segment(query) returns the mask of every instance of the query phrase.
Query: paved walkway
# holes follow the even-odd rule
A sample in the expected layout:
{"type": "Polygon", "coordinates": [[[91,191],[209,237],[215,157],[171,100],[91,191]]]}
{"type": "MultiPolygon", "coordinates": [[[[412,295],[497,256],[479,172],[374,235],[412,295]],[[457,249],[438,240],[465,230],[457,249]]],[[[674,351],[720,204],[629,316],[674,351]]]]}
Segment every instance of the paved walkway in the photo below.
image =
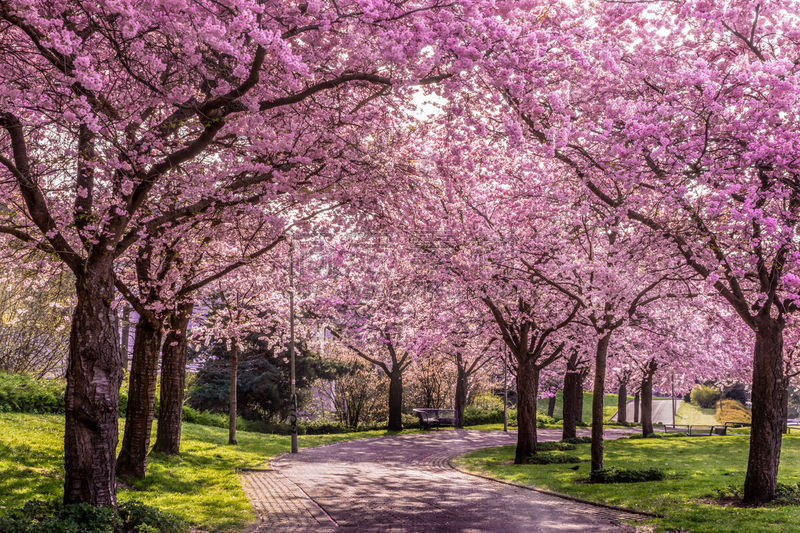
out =
{"type": "MultiPolygon", "coordinates": [[[[449,466],[450,458],[474,449],[515,443],[516,433],[441,430],[428,433],[357,440],[313,448],[301,449],[299,455],[284,454],[274,459],[269,470],[243,472],[242,477],[245,490],[260,517],[260,523],[250,531],[261,533],[276,531],[442,531],[465,532],[493,531],[514,532],[590,532],[631,531],[619,521],[638,517],[613,510],[575,502],[458,472],[449,466]]],[[[560,439],[560,430],[540,430],[540,440],[560,439]]],[[[607,439],[619,436],[624,431],[606,430],[607,439]]]]}

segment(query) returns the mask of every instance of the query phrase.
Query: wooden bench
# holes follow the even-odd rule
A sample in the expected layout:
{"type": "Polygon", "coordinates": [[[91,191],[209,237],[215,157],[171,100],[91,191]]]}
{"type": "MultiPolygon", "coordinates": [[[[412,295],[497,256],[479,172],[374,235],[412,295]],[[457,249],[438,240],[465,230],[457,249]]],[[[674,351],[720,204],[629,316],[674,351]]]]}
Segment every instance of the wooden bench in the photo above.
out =
{"type": "Polygon", "coordinates": [[[727,435],[727,429],[728,425],[678,425],[664,424],[663,427],[665,433],[685,433],[689,436],[702,436],[723,435],[727,435]]]}
{"type": "Polygon", "coordinates": [[[455,426],[456,420],[455,410],[450,409],[417,408],[412,410],[419,418],[421,426],[426,429],[431,429],[432,427],[451,426],[455,426]]]}

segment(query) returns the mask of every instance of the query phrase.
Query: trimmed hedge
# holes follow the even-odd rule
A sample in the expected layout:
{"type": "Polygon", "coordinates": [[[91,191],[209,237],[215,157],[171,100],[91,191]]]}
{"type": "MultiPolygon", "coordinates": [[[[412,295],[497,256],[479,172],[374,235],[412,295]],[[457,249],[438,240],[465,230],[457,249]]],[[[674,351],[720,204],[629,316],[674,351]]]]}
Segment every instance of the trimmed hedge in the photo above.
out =
{"type": "MultiPolygon", "coordinates": [[[[366,426],[355,429],[347,427],[342,423],[325,419],[298,422],[298,434],[303,435],[341,433],[355,431],[366,431],[385,428],[385,426],[366,426]]],[[[183,421],[196,424],[223,428],[227,428],[229,419],[227,414],[204,411],[199,411],[184,404],[182,416],[183,421]]],[[[284,422],[271,422],[256,420],[247,420],[238,415],[237,420],[237,429],[243,431],[287,435],[291,434],[291,426],[284,422]]]]}

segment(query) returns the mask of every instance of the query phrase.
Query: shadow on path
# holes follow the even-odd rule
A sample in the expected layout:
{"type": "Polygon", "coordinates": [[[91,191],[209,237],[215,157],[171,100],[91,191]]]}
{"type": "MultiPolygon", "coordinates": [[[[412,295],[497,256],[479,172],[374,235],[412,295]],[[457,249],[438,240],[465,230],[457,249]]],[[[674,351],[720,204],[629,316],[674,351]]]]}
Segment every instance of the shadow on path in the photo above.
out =
{"type": "MultiPolygon", "coordinates": [[[[257,531],[440,531],[466,532],[491,531],[514,532],[588,532],[631,531],[619,521],[633,517],[614,510],[575,502],[480,478],[456,471],[449,466],[449,458],[475,449],[516,443],[516,434],[493,431],[444,430],[427,433],[357,440],[301,450],[297,455],[283,454],[272,461],[273,472],[250,474],[254,476],[274,476],[274,483],[286,485],[273,494],[273,498],[290,498],[294,509],[284,503],[278,514],[271,512],[268,505],[256,506],[264,523],[257,531]]],[[[561,430],[540,430],[541,440],[558,440],[561,430]]],[[[630,431],[606,430],[607,438],[615,438],[630,431]]],[[[276,501],[272,507],[282,505],[276,501]]]]}

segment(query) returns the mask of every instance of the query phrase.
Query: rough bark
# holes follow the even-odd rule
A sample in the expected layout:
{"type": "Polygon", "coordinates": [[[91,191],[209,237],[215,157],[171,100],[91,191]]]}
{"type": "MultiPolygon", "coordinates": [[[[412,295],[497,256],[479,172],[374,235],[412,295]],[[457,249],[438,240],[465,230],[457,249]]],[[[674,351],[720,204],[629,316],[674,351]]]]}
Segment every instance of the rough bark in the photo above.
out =
{"type": "Polygon", "coordinates": [[[788,419],[789,397],[790,396],[789,385],[790,381],[787,375],[784,378],[784,395],[782,401],[781,417],[782,419],[782,428],[781,430],[783,434],[788,434],[788,419]]]}
{"type": "Polygon", "coordinates": [[[179,306],[176,312],[170,315],[168,322],[169,330],[166,334],[162,349],[160,401],[156,440],[152,451],[172,455],[179,454],[182,422],[182,412],[184,396],[187,350],[187,337],[188,325],[193,309],[193,303],[187,303],[179,306]]]}
{"type": "Polygon", "coordinates": [[[518,436],[514,464],[528,464],[530,456],[536,453],[537,436],[536,417],[536,404],[538,393],[539,370],[532,361],[526,358],[518,358],[517,387],[517,411],[518,436]]]}
{"type": "Polygon", "coordinates": [[[554,416],[556,403],[556,398],[555,393],[553,396],[549,397],[548,401],[547,416],[551,417],[552,418],[554,416]]]}
{"type": "Polygon", "coordinates": [[[111,305],[114,300],[114,287],[111,260],[102,265],[87,265],[82,274],[76,277],[76,304],[73,312],[65,400],[65,471],[64,502],[116,507],[116,487],[115,464],[118,435],[118,410],[119,390],[123,374],[120,362],[118,321],[111,305]]]}
{"type": "Polygon", "coordinates": [[[121,321],[121,342],[120,346],[121,362],[123,371],[127,371],[128,367],[130,334],[130,317],[131,309],[128,304],[123,304],[123,311],[121,321]]]}
{"type": "Polygon", "coordinates": [[[591,471],[594,472],[604,469],[603,418],[603,402],[606,371],[607,353],[611,333],[608,332],[598,340],[595,357],[595,375],[593,388],[591,446],[591,471]]]}
{"type": "Polygon", "coordinates": [[[577,370],[570,370],[568,369],[564,379],[563,403],[562,408],[562,439],[576,438],[576,424],[577,420],[576,415],[577,412],[576,405],[578,401],[579,375],[577,370]]]}
{"type": "Polygon", "coordinates": [[[145,477],[154,411],[154,401],[157,382],[159,350],[162,337],[162,328],[144,319],[140,319],[136,325],[129,385],[128,400],[122,446],[116,464],[117,475],[123,477],[136,477],[141,478],[145,477]]]}
{"type": "Polygon", "coordinates": [[[585,424],[583,417],[584,393],[584,382],[586,375],[582,370],[578,375],[578,380],[577,387],[575,392],[576,396],[576,400],[574,404],[575,411],[574,415],[577,424],[585,424]]]}
{"type": "Polygon", "coordinates": [[[646,436],[654,433],[652,418],[652,402],[653,376],[656,369],[655,364],[652,360],[646,370],[645,370],[640,392],[641,398],[641,413],[642,435],[646,436]]]}
{"type": "Polygon", "coordinates": [[[627,381],[621,381],[619,385],[618,392],[618,409],[617,422],[622,423],[627,423],[627,381]]]}
{"type": "Polygon", "coordinates": [[[389,413],[388,430],[399,431],[403,429],[402,422],[403,385],[402,374],[402,370],[395,368],[389,375],[390,380],[389,393],[389,413]]]}
{"type": "Polygon", "coordinates": [[[228,444],[233,445],[237,445],[236,432],[237,398],[238,364],[238,346],[235,340],[232,342],[231,353],[230,388],[229,399],[229,433],[228,444]]]}
{"type": "Polygon", "coordinates": [[[640,408],[640,392],[637,391],[634,396],[634,405],[633,422],[635,423],[639,423],[639,418],[640,418],[639,414],[640,408]]]}
{"type": "Polygon", "coordinates": [[[467,399],[467,375],[466,371],[460,363],[457,369],[458,371],[456,384],[455,399],[454,404],[456,419],[456,428],[464,428],[464,415],[467,399]]]}
{"type": "Polygon", "coordinates": [[[783,366],[783,322],[763,312],[756,317],[756,335],[753,364],[752,409],[752,422],[748,465],[744,487],[744,504],[761,504],[772,500],[775,495],[778,468],[780,457],[783,395],[785,390],[783,366]]]}

